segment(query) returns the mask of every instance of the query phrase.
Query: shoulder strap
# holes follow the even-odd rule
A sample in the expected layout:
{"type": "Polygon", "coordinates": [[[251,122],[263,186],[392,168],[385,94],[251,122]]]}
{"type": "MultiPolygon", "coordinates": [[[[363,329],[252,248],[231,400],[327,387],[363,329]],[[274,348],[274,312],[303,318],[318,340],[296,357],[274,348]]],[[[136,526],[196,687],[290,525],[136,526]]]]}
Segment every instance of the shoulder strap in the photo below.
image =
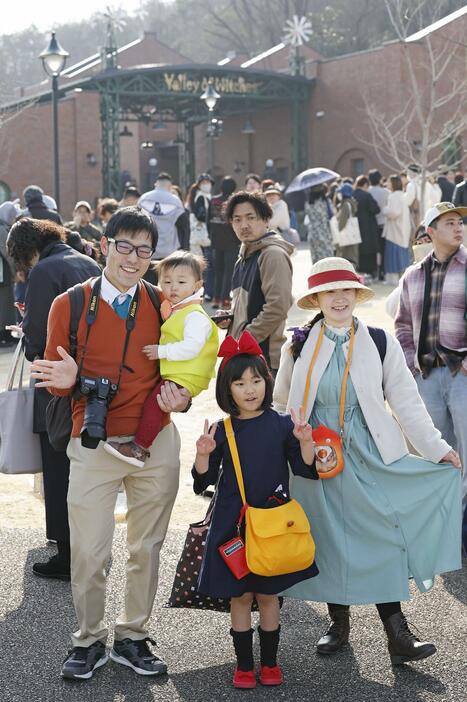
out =
{"type": "Polygon", "coordinates": [[[75,359],[77,350],[77,333],[80,319],[84,306],[84,292],[82,283],[79,283],[67,290],[70,304],[69,344],[70,344],[69,354],[75,359]]]}
{"type": "Polygon", "coordinates": [[[246,505],[246,497],[240,461],[234,432],[233,430],[231,417],[230,416],[224,419],[224,425],[235,472],[239,489],[243,504],[246,505]]]}
{"type": "Polygon", "coordinates": [[[155,309],[158,314],[160,326],[163,322],[161,314],[161,301],[159,293],[156,287],[144,279],[142,277],[141,281],[148,294],[155,309]]]}
{"type": "Polygon", "coordinates": [[[373,341],[376,346],[380,356],[381,362],[383,365],[385,357],[387,348],[387,338],[384,329],[368,326],[368,330],[373,341]]]}

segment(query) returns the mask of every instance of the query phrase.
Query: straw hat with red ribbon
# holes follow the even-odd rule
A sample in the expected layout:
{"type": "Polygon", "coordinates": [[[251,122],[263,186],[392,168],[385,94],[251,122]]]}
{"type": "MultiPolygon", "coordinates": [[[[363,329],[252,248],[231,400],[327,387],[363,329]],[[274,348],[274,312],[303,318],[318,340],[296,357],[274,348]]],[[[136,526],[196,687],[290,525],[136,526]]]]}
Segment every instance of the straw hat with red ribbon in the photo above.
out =
{"type": "Polygon", "coordinates": [[[364,302],[374,297],[374,291],[363,284],[361,278],[356,272],[352,264],[344,258],[334,257],[328,257],[318,261],[312,266],[310,275],[308,279],[308,292],[300,297],[297,302],[297,306],[302,309],[320,309],[315,294],[321,292],[340,289],[356,288],[357,293],[356,299],[358,303],[364,302]]]}

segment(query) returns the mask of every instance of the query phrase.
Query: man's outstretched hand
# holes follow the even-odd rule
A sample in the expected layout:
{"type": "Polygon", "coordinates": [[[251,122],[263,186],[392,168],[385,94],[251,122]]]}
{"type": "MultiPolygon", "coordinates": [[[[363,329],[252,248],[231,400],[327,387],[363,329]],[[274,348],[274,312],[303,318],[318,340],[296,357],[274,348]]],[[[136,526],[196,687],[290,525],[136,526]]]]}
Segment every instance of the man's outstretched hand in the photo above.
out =
{"type": "Polygon", "coordinates": [[[57,351],[62,360],[52,361],[42,359],[38,359],[33,362],[31,366],[31,377],[36,380],[35,387],[39,388],[44,387],[44,388],[53,387],[59,389],[68,389],[74,387],[78,371],[78,367],[73,357],[68,354],[63,347],[58,346],[57,351]]]}

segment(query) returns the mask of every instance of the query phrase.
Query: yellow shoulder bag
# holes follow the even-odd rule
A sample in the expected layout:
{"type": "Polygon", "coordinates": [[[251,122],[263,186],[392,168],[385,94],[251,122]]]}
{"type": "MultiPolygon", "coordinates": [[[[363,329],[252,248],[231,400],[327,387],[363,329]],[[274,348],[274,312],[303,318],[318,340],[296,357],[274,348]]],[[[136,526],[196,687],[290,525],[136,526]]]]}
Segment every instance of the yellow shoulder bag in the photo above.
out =
{"type": "Polygon", "coordinates": [[[243,477],[231,418],[227,417],[224,421],[229,447],[243,504],[241,519],[244,513],[246,528],[245,540],[247,565],[252,573],[264,576],[276,576],[300,571],[306,569],[314,562],[315,546],[311,533],[309,521],[302,507],[295,499],[273,508],[258,508],[247,505],[243,477]]]}

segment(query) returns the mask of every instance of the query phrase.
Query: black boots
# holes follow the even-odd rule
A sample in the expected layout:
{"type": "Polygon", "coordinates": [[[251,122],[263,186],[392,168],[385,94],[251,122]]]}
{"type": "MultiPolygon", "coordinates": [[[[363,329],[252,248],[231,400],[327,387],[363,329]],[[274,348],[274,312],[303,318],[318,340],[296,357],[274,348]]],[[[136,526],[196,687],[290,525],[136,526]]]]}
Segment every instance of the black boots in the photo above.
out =
{"type": "Polygon", "coordinates": [[[325,635],[321,637],[317,644],[317,652],[321,654],[330,654],[334,653],[348,643],[350,630],[350,611],[349,606],[341,605],[328,605],[329,613],[332,623],[325,635]]]}
{"type": "MultiPolygon", "coordinates": [[[[400,610],[400,603],[387,603],[383,605],[378,605],[378,610],[387,635],[390,658],[393,665],[397,665],[412,661],[423,659],[436,653],[436,647],[432,643],[420,641],[409,629],[406,618],[400,610]],[[385,617],[390,611],[395,612],[389,616],[385,617]]],[[[332,623],[325,635],[320,639],[317,645],[317,652],[321,654],[333,654],[348,643],[350,630],[350,613],[349,606],[328,604],[329,613],[332,623]]]]}
{"type": "Polygon", "coordinates": [[[394,614],[384,621],[384,626],[388,640],[388,648],[392,664],[397,665],[412,661],[419,660],[430,656],[436,653],[436,648],[433,643],[425,642],[420,642],[418,638],[410,631],[405,617],[401,612],[394,614]]]}
{"type": "Polygon", "coordinates": [[[41,563],[34,563],[32,569],[34,574],[41,577],[69,581],[70,579],[70,546],[68,542],[57,541],[58,554],[51,557],[48,561],[41,563]]]}

